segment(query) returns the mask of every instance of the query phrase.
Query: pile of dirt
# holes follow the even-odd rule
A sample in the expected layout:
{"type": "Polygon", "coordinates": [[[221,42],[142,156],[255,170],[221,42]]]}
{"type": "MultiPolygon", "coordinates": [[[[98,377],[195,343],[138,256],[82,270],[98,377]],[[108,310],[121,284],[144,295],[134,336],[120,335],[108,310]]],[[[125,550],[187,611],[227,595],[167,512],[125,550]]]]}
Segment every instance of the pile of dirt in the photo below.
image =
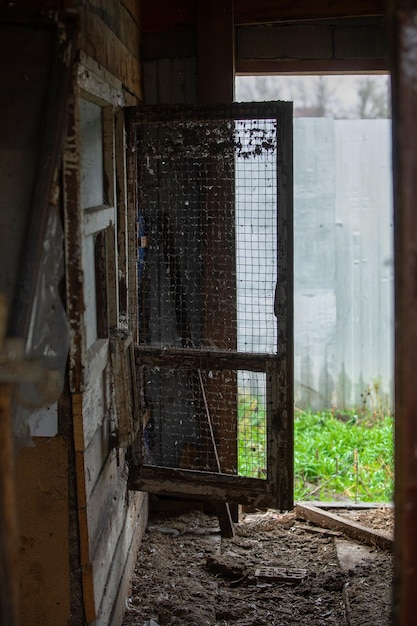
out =
{"type": "MultiPolygon", "coordinates": [[[[334,532],[316,528],[302,520],[297,520],[294,512],[283,514],[273,511],[245,516],[235,528],[236,536],[230,540],[221,537],[217,518],[196,511],[174,517],[151,517],[139,552],[132,589],[123,626],[270,626],[290,625],[315,626],[389,626],[390,620],[392,565],[390,554],[375,548],[366,548],[334,532]],[[342,561],[337,546],[353,550],[354,561],[342,561]]],[[[392,529],[393,517],[391,509],[347,512],[362,524],[386,531],[392,529]]]]}

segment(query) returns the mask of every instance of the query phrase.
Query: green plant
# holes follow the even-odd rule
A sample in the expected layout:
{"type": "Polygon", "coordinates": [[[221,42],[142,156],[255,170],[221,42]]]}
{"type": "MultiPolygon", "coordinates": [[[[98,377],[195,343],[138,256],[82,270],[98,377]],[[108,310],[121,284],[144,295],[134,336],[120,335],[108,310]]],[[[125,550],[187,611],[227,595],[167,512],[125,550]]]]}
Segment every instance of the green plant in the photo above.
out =
{"type": "MultiPolygon", "coordinates": [[[[394,474],[393,463],[393,417],[383,413],[382,405],[374,404],[357,411],[338,412],[330,410],[313,413],[309,411],[297,411],[294,422],[295,458],[295,471],[294,500],[313,499],[335,499],[341,496],[351,499],[365,501],[388,501],[392,499],[394,474]]],[[[243,477],[266,478],[266,417],[265,408],[259,398],[244,391],[240,391],[238,401],[238,471],[243,477]]],[[[373,402],[378,395],[375,385],[371,394],[373,402]]]]}
{"type": "Polygon", "coordinates": [[[309,499],[332,499],[342,496],[352,499],[364,501],[388,501],[392,500],[393,482],[393,420],[392,416],[370,417],[367,412],[359,413],[354,411],[336,414],[332,411],[323,411],[319,413],[304,412],[299,411],[295,420],[295,487],[294,496],[296,500],[309,499]]]}
{"type": "Polygon", "coordinates": [[[238,473],[242,476],[260,478],[266,477],[266,415],[264,406],[260,403],[259,399],[246,391],[240,391],[238,398],[238,473]]]}
{"type": "Polygon", "coordinates": [[[381,381],[381,377],[376,377],[365,389],[361,395],[362,399],[362,406],[361,413],[363,416],[373,420],[382,418],[386,415],[389,415],[391,411],[390,408],[389,396],[383,392],[381,381]]]}

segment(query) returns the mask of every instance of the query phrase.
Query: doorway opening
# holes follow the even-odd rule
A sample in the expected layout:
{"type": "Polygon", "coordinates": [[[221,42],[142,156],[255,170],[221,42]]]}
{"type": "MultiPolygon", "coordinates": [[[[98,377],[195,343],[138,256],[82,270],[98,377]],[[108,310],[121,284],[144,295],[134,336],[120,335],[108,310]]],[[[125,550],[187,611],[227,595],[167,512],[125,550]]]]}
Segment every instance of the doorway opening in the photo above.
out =
{"type": "Polygon", "coordinates": [[[143,418],[130,470],[130,487],[165,495],[182,493],[215,497],[241,503],[291,508],[293,483],[292,394],[292,107],[287,103],[236,105],[139,107],[128,110],[128,123],[132,142],[131,175],[137,182],[137,195],[132,200],[137,208],[138,230],[138,327],[137,366],[141,382],[140,411],[143,418]],[[237,445],[237,424],[246,425],[245,401],[256,417],[243,432],[243,451],[237,445]],[[259,271],[269,265],[274,272],[259,271]]]}
{"type": "MultiPolygon", "coordinates": [[[[393,222],[391,144],[390,80],[388,75],[236,76],[236,101],[288,100],[294,103],[294,387],[295,412],[295,500],[317,500],[392,501],[393,486],[393,222]]],[[[258,406],[251,397],[243,406],[254,405],[253,419],[257,419],[258,406]]]]}

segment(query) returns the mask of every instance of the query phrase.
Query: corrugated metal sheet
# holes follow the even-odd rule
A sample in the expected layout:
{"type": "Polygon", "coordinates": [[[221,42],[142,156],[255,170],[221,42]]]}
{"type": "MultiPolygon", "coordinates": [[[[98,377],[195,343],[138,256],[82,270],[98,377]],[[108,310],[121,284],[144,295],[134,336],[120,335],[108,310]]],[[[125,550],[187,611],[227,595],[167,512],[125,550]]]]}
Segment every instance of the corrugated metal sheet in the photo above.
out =
{"type": "Polygon", "coordinates": [[[377,403],[392,406],[393,362],[393,228],[390,120],[335,120],[323,118],[299,118],[294,121],[294,269],[295,325],[295,405],[304,409],[339,408],[361,406],[365,398],[370,408],[376,408],[377,403]]]}

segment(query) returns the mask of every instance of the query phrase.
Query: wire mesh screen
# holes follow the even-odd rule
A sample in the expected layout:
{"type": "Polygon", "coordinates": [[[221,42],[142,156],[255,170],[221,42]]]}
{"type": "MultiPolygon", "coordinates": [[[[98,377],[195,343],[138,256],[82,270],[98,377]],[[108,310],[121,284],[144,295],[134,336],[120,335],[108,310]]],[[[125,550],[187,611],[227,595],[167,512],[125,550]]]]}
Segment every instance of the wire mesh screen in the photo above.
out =
{"type": "Polygon", "coordinates": [[[211,371],[180,368],[150,368],[144,367],[142,373],[145,383],[143,389],[148,408],[144,426],[144,464],[235,474],[262,479],[266,478],[266,441],[268,405],[266,395],[266,375],[247,371],[239,371],[240,386],[235,390],[236,371],[211,371]],[[238,405],[238,431],[218,421],[225,407],[232,415],[238,405]]]}
{"type": "Polygon", "coordinates": [[[143,460],[146,465],[187,468],[264,479],[267,474],[267,431],[269,415],[265,373],[251,366],[251,358],[267,353],[277,353],[277,319],[274,314],[274,294],[277,277],[277,178],[278,120],[273,114],[260,116],[246,104],[244,110],[213,107],[191,118],[185,110],[146,108],[136,123],[138,255],[138,307],[139,345],[164,351],[164,366],[156,365],[143,349],[141,365],[143,428],[143,460]],[[172,366],[170,351],[179,349],[194,354],[198,350],[228,355],[243,354],[247,360],[246,365],[208,368],[172,366]]]}
{"type": "Polygon", "coordinates": [[[236,232],[237,306],[238,346],[239,351],[258,352],[275,352],[277,343],[276,319],[274,315],[273,305],[277,271],[277,155],[275,137],[277,123],[271,119],[238,121],[236,129],[242,141],[248,144],[267,143],[269,149],[262,149],[252,157],[236,154],[236,232]]]}
{"type": "Polygon", "coordinates": [[[225,122],[220,129],[216,123],[189,122],[182,124],[154,124],[143,128],[140,140],[139,221],[141,241],[149,242],[149,248],[142,249],[139,268],[140,292],[140,341],[154,345],[172,345],[186,347],[206,345],[212,347],[236,349],[236,288],[234,192],[235,164],[232,142],[233,129],[225,122]],[[201,137],[206,137],[206,143],[201,143],[201,137]],[[222,136],[226,146],[220,144],[222,136]]]}

